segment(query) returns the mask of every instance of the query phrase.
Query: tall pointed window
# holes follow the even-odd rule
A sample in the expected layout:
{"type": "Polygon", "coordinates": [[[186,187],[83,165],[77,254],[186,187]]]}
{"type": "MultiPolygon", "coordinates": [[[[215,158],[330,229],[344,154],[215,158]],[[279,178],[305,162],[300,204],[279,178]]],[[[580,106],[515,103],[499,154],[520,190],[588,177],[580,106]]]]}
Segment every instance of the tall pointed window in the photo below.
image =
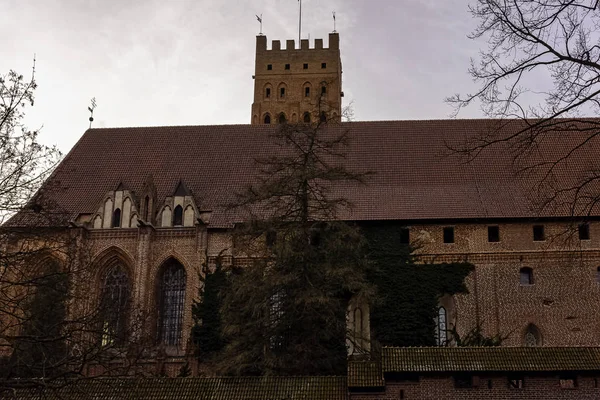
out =
{"type": "Polygon", "coordinates": [[[180,206],[182,205],[177,205],[174,210],[174,215],[173,226],[182,226],[183,224],[183,208],[180,206]]]}
{"type": "Polygon", "coordinates": [[[267,113],[264,117],[264,124],[271,124],[271,118],[269,114],[267,113]]]}
{"type": "Polygon", "coordinates": [[[159,305],[158,328],[158,338],[160,342],[170,346],[177,346],[181,344],[183,318],[184,312],[186,281],[186,275],[183,266],[178,262],[174,260],[170,260],[164,266],[159,276],[159,305]]]}
{"type": "Polygon", "coordinates": [[[101,307],[102,323],[102,345],[119,345],[123,344],[125,339],[127,326],[127,317],[130,300],[130,295],[131,291],[129,278],[123,267],[119,263],[110,269],[106,275],[104,281],[104,285],[102,289],[101,307]]]}
{"type": "Polygon", "coordinates": [[[112,222],[112,226],[113,228],[122,226],[121,225],[121,210],[118,208],[114,210],[113,215],[112,222]]]}
{"type": "Polygon", "coordinates": [[[438,313],[435,319],[435,340],[437,346],[445,346],[447,343],[447,313],[445,307],[438,307],[438,313]]]}
{"type": "Polygon", "coordinates": [[[525,332],[524,339],[524,345],[527,347],[535,347],[542,346],[542,341],[541,334],[538,328],[533,324],[529,324],[525,332]]]}
{"type": "Polygon", "coordinates": [[[304,123],[310,123],[311,121],[311,116],[309,112],[305,112],[303,118],[304,123]]]}

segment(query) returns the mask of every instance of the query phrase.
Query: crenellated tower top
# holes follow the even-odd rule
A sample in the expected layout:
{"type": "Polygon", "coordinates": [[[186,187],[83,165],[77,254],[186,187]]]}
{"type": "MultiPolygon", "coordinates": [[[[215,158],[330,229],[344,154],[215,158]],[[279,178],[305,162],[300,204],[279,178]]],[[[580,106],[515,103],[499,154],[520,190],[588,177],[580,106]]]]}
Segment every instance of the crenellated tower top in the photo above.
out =
{"type": "Polygon", "coordinates": [[[284,122],[313,122],[332,119],[337,120],[341,118],[342,76],[339,33],[329,33],[329,47],[324,47],[322,39],[315,39],[314,47],[310,47],[309,40],[302,39],[298,49],[294,40],[287,40],[285,49],[281,49],[281,40],[272,40],[271,50],[267,48],[267,36],[259,35],[256,39],[256,49],[254,102],[252,106],[252,124],[268,124],[284,122]]]}

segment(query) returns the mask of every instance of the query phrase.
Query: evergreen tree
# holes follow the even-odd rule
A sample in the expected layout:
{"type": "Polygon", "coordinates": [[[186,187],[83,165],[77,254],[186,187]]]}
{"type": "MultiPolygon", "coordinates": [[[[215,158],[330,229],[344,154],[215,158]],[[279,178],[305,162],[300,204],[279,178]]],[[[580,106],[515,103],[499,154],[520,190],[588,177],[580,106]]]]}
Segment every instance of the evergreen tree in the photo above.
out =
{"type": "Polygon", "coordinates": [[[227,278],[225,273],[221,266],[221,262],[218,260],[215,270],[207,273],[205,277],[200,277],[203,284],[200,290],[200,300],[193,305],[192,314],[194,321],[194,325],[192,329],[192,341],[196,347],[197,355],[201,361],[210,359],[215,355],[222,351],[225,343],[222,336],[221,319],[220,313],[222,308],[222,291],[226,286],[227,282],[227,278]]]}
{"type": "Polygon", "coordinates": [[[32,281],[34,292],[28,304],[24,309],[25,313],[22,325],[22,330],[16,340],[10,363],[14,376],[24,378],[52,378],[63,373],[66,366],[65,362],[67,357],[65,338],[62,329],[64,325],[66,316],[66,303],[68,295],[68,276],[60,271],[58,266],[54,263],[50,263],[45,266],[40,277],[32,281]]]}
{"type": "Polygon", "coordinates": [[[362,181],[363,175],[348,171],[343,167],[344,147],[349,139],[346,132],[339,126],[328,127],[320,123],[316,125],[281,125],[272,138],[278,149],[273,156],[257,161],[260,171],[258,182],[241,195],[233,207],[243,209],[250,218],[234,234],[236,257],[252,256],[245,267],[234,270],[224,300],[223,323],[228,342],[221,365],[226,372],[234,374],[273,374],[306,375],[341,374],[346,373],[346,313],[349,299],[353,296],[368,296],[371,289],[366,279],[366,265],[363,252],[364,242],[357,226],[336,220],[336,212],[349,204],[344,198],[332,196],[329,189],[334,182],[362,181]]]}

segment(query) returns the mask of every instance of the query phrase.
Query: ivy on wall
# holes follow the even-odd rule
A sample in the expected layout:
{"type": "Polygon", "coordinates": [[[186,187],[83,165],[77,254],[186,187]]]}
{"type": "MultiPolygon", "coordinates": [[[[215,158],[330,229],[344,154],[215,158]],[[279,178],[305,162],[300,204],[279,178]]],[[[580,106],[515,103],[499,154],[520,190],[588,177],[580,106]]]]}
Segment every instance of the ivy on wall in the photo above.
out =
{"type": "Polygon", "coordinates": [[[450,295],[467,292],[464,280],[474,267],[467,263],[435,264],[417,264],[408,244],[400,244],[404,229],[398,224],[369,224],[363,227],[363,232],[368,244],[368,258],[373,268],[370,274],[370,279],[377,289],[376,300],[371,309],[371,326],[373,339],[383,346],[435,346],[434,330],[439,298],[446,294],[450,295]]]}

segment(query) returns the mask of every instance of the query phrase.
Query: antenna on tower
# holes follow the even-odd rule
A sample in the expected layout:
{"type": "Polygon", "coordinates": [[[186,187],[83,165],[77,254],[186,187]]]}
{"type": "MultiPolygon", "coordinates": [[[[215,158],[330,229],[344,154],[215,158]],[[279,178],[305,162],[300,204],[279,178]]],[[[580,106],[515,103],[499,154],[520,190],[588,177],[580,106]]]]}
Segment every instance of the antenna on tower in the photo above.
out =
{"type": "Polygon", "coordinates": [[[260,24],[260,30],[259,35],[263,35],[262,28],[262,13],[260,16],[256,15],[256,17],[257,19],[260,24]]]}
{"type": "Polygon", "coordinates": [[[299,2],[299,39],[298,43],[300,44],[301,43],[301,39],[302,21],[302,0],[298,0],[299,2]]]}
{"type": "Polygon", "coordinates": [[[92,122],[94,121],[93,114],[94,110],[96,107],[97,106],[95,97],[91,99],[91,106],[88,107],[89,112],[90,110],[90,115],[89,120],[90,122],[89,127],[91,130],[92,122]]]}
{"type": "Polygon", "coordinates": [[[338,32],[336,30],[336,13],[334,10],[332,13],[333,17],[334,27],[333,33],[334,33],[338,32]]]}

